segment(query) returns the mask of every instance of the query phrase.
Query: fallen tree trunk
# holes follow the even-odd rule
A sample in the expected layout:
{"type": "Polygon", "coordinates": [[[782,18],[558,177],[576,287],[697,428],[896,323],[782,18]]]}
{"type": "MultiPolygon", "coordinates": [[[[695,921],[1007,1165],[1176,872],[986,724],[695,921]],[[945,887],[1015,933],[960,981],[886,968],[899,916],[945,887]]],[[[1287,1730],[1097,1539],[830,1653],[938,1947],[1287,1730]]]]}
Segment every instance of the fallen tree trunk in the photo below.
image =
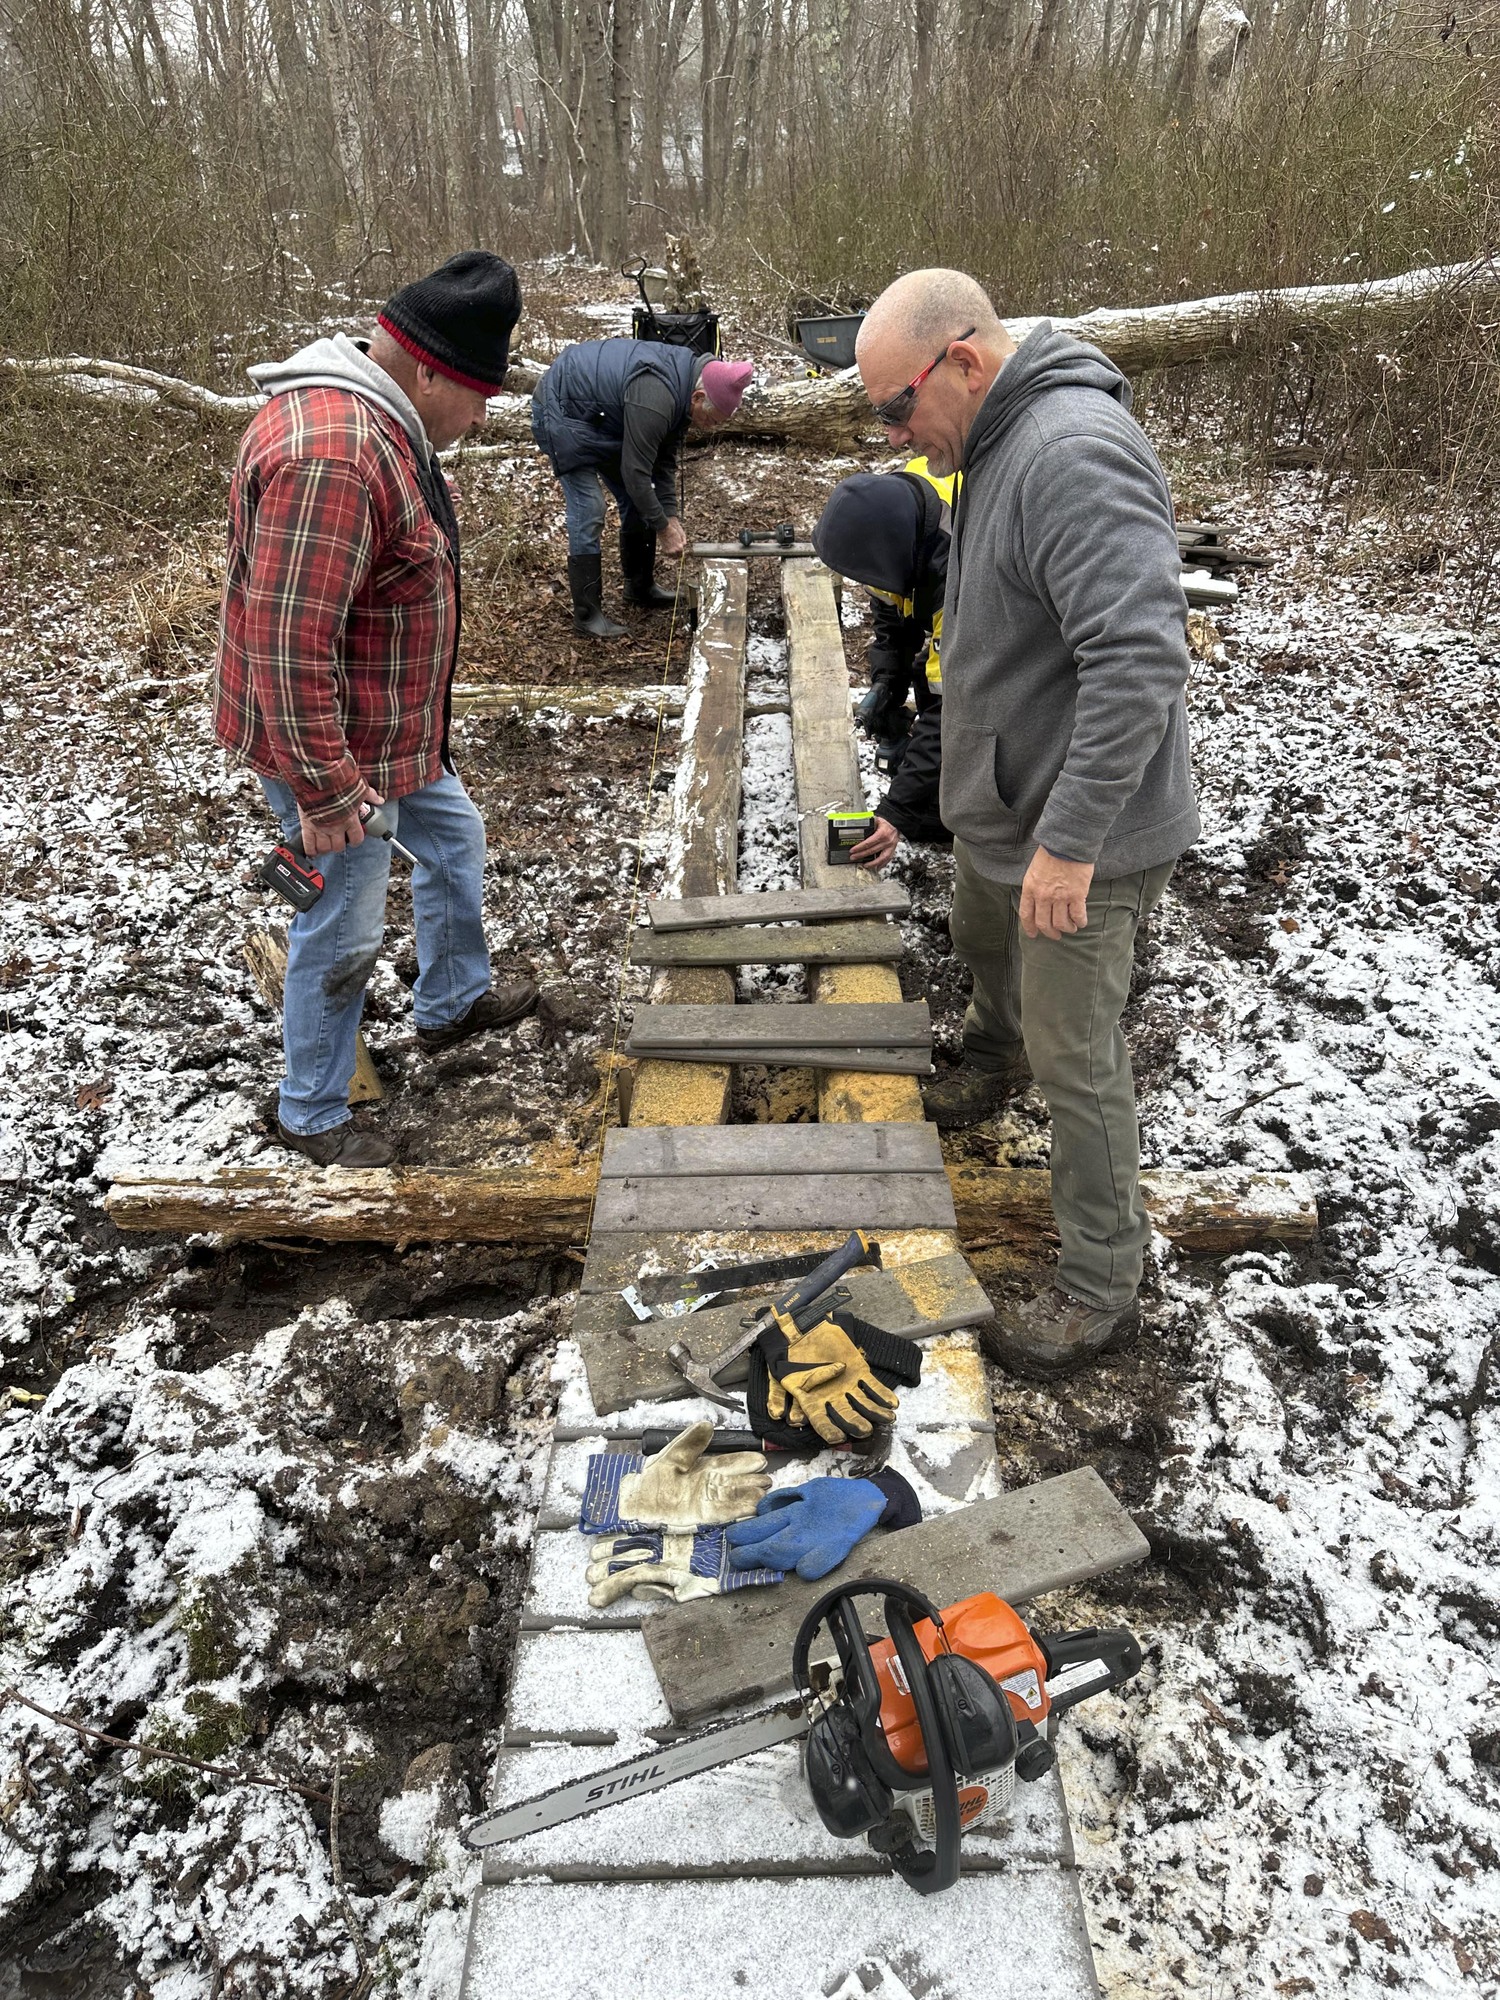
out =
{"type": "MultiPolygon", "coordinates": [[[[235,1240],[298,1235],[334,1241],[424,1242],[453,1241],[572,1245],[584,1241],[596,1187],[596,1161],[535,1156],[508,1167],[361,1171],[291,1167],[162,1170],[117,1178],[104,1201],[105,1211],[121,1230],[213,1232],[235,1240]]],[[[1153,1225],[1183,1252],[1220,1256],[1269,1242],[1301,1245],[1315,1237],[1319,1218],[1307,1177],[1224,1169],[1210,1172],[1147,1171],[1142,1186],[1153,1225]]],[[[1052,1231],[1048,1175],[1044,1170],[948,1167],[961,1240],[972,1247],[991,1241],[1041,1253],[1052,1231]]]]}
{"type": "MultiPolygon", "coordinates": [[[[686,686],[601,684],[597,685],[556,684],[552,685],[502,684],[457,684],[451,693],[454,716],[477,714],[513,714],[527,717],[540,711],[561,711],[583,720],[604,720],[647,712],[679,717],[685,710],[686,686]]],[[[744,711],[746,715],[787,714],[788,694],[751,692],[746,692],[744,711]]]]}
{"type": "MultiPolygon", "coordinates": [[[[1096,344],[1127,373],[1220,357],[1257,342],[1287,342],[1312,333],[1393,332],[1420,322],[1437,307],[1488,302],[1500,294],[1500,269],[1491,258],[1354,284],[1271,289],[1137,308],[1099,308],[1078,317],[1052,319],[1055,328],[1096,344]]],[[[752,392],[718,435],[771,438],[831,449],[877,434],[858,375],[852,370],[835,376],[783,383],[752,392]]],[[[150,389],[174,406],[219,411],[254,410],[259,396],[227,396],[144,369],[78,356],[58,358],[0,360],[4,369],[62,377],[95,376],[150,389]]],[[[510,456],[515,446],[530,444],[530,393],[545,371],[539,362],[518,360],[507,379],[511,392],[490,400],[486,443],[457,448],[466,457],[510,456]]],[[[1005,321],[1013,337],[1021,339],[1039,323],[1035,317],[1005,321]]]]}
{"type": "Polygon", "coordinates": [[[213,1232],[234,1240],[301,1235],[328,1241],[416,1242],[453,1241],[572,1245],[584,1242],[596,1185],[594,1163],[532,1161],[512,1167],[360,1170],[287,1167],[229,1167],[209,1170],[169,1169],[116,1179],[104,1200],[105,1212],[122,1231],[213,1232]]]}
{"type": "MultiPolygon", "coordinates": [[[[1316,1202],[1309,1177],[1228,1168],[1208,1171],[1146,1170],[1141,1178],[1144,1201],[1153,1227],[1185,1253],[1221,1256],[1270,1242],[1292,1245],[1310,1242],[1319,1230],[1316,1202]]],[[[949,1165],[948,1172],[957,1211],[960,1240],[971,1247],[990,1241],[1019,1249],[1038,1248],[1055,1234],[1046,1170],[949,1165]]]]}

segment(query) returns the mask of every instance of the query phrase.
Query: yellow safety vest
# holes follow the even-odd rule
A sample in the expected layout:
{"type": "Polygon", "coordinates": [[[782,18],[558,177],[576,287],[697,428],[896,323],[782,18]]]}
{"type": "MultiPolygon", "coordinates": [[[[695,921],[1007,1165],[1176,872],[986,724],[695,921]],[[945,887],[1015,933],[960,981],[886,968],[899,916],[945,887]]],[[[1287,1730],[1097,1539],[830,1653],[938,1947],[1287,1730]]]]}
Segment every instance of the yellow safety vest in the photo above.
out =
{"type": "MultiPolygon", "coordinates": [[[[906,464],[905,471],[923,479],[933,488],[943,503],[944,525],[949,525],[954,497],[961,475],[955,474],[940,478],[929,472],[927,457],[918,455],[906,464]]],[[[925,667],[925,676],[930,690],[940,696],[942,692],[942,680],[940,655],[943,618],[941,605],[933,618],[925,667]]],[[[915,611],[914,599],[897,599],[893,593],[874,592],[897,606],[904,617],[911,618],[915,611]]]]}

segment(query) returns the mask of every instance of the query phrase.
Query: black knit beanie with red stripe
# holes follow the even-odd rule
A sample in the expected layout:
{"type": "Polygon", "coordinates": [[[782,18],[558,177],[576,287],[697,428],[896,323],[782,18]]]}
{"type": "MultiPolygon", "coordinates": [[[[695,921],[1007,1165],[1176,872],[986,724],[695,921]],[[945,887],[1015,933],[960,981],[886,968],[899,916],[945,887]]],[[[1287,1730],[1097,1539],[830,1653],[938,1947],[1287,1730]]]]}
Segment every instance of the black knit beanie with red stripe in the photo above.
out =
{"type": "Polygon", "coordinates": [[[499,390],[507,373],[509,341],[521,314],[522,300],[517,274],[509,263],[493,253],[471,249],[454,255],[434,272],[403,287],[389,299],[378,318],[378,325],[410,355],[465,387],[487,395],[499,390]]]}

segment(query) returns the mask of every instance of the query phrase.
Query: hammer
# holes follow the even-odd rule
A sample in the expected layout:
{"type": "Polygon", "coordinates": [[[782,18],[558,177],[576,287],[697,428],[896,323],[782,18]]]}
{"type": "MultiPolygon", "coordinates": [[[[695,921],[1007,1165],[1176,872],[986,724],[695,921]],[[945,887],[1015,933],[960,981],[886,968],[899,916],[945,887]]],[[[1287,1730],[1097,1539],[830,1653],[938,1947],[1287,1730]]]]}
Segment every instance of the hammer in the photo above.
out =
{"type": "Polygon", "coordinates": [[[761,1333],[777,1322],[792,1322],[785,1330],[792,1333],[806,1330],[796,1324],[797,1315],[823,1297],[849,1270],[867,1264],[881,1264],[879,1242],[856,1230],[848,1240],[787,1293],[745,1318],[742,1332],[718,1355],[704,1364],[697,1361],[683,1342],[677,1341],[668,1348],[668,1357],[693,1388],[707,1398],[731,1409],[739,1407],[734,1398],[726,1395],[715,1378],[752,1346],[761,1333]]]}

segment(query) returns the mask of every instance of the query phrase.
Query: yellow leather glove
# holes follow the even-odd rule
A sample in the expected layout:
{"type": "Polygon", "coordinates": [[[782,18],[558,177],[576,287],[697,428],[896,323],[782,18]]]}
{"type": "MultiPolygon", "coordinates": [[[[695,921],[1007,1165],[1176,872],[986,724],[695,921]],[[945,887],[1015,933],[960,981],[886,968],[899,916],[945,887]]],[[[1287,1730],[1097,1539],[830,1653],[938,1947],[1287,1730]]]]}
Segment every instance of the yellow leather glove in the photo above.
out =
{"type": "Polygon", "coordinates": [[[769,1374],[767,1413],[774,1422],[809,1423],[820,1438],[831,1445],[869,1437],[877,1425],[889,1424],[895,1416],[899,1398],[877,1380],[862,1351],[844,1330],[828,1319],[788,1339],[783,1327],[763,1341],[769,1374]]]}
{"type": "Polygon", "coordinates": [[[714,1433],[714,1423],[704,1420],[687,1427],[660,1452],[647,1461],[640,1474],[626,1475],[620,1480],[619,1505],[621,1518],[649,1527],[681,1532],[704,1526],[720,1525],[750,1517],[771,1483],[764,1454],[751,1452],[706,1455],[706,1448],[714,1433]]]}

